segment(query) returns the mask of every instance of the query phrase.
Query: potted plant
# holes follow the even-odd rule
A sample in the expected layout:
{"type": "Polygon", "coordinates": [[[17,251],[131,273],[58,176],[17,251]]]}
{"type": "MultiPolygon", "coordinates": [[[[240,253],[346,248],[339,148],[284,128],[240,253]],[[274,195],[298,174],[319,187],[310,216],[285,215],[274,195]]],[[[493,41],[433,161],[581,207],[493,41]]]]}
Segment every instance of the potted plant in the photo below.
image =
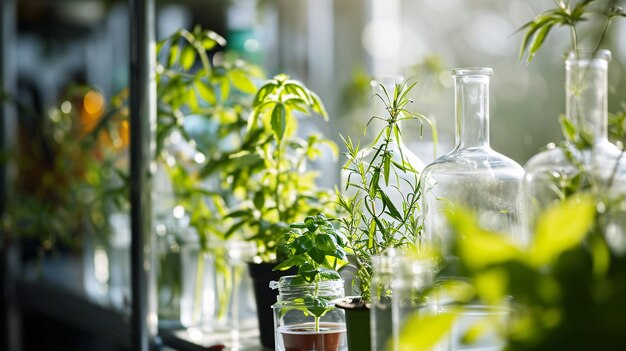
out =
{"type": "Polygon", "coordinates": [[[317,173],[307,169],[307,163],[316,159],[322,154],[322,146],[328,146],[334,155],[337,151],[335,144],[316,134],[310,134],[304,137],[298,136],[298,115],[315,113],[327,119],[323,104],[316,94],[300,83],[284,75],[278,75],[266,82],[258,91],[253,101],[253,108],[247,120],[247,131],[242,148],[232,153],[220,166],[219,161],[212,164],[223,168],[230,176],[229,190],[241,201],[229,208],[226,218],[232,221],[226,233],[246,233],[246,238],[257,245],[257,258],[247,266],[253,281],[262,345],[269,348],[274,348],[271,305],[275,301],[277,293],[269,288],[269,281],[278,280],[282,275],[296,272],[272,271],[273,266],[286,258],[276,251],[279,238],[290,229],[288,224],[310,215],[314,215],[324,210],[331,211],[335,195],[327,189],[319,189],[316,184],[317,173]]]}
{"type": "Polygon", "coordinates": [[[278,282],[273,282],[273,287],[279,289],[279,295],[274,307],[274,325],[276,332],[276,350],[307,351],[311,350],[338,351],[347,349],[345,334],[346,330],[343,311],[335,307],[335,302],[344,296],[344,283],[336,270],[346,262],[347,257],[344,248],[346,243],[342,233],[336,229],[325,215],[308,216],[303,223],[292,224],[289,231],[280,238],[278,249],[287,259],[275,266],[273,270],[284,270],[294,267],[298,269],[295,275],[281,277],[278,282]]]}
{"type": "MultiPolygon", "coordinates": [[[[344,139],[344,143],[347,149],[348,162],[344,168],[348,175],[345,191],[351,195],[338,194],[340,208],[347,214],[341,220],[341,225],[348,238],[348,251],[352,256],[357,273],[352,286],[361,295],[337,304],[346,310],[348,329],[348,342],[351,349],[366,350],[371,348],[370,334],[358,333],[363,330],[369,330],[370,316],[369,303],[373,300],[378,301],[377,306],[389,306],[390,286],[381,286],[371,291],[374,257],[381,257],[390,249],[410,249],[416,247],[422,229],[419,208],[419,202],[421,195],[419,188],[419,173],[407,160],[401,151],[394,154],[392,150],[402,150],[398,146],[401,136],[401,132],[398,123],[407,120],[414,120],[432,125],[428,118],[421,114],[410,112],[407,106],[413,101],[407,96],[416,83],[397,83],[392,92],[381,86],[383,93],[374,97],[382,100],[386,107],[387,116],[373,116],[371,120],[376,119],[385,121],[383,129],[376,132],[374,154],[366,163],[350,138],[344,139]]],[[[377,310],[377,313],[391,318],[390,308],[377,310]]],[[[389,335],[381,335],[379,339],[384,340],[389,335]]],[[[389,334],[390,330],[386,333],[382,330],[378,333],[389,334]]],[[[378,349],[384,345],[376,345],[378,349]]]]}

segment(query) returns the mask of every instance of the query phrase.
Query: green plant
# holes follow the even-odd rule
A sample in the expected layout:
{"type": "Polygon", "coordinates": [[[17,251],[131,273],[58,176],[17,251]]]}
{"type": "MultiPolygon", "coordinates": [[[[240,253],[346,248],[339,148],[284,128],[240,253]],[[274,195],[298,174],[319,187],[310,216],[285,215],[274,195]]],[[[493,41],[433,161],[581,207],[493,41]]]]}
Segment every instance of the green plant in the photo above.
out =
{"type": "MultiPolygon", "coordinates": [[[[457,207],[450,212],[450,219],[457,233],[454,248],[464,272],[474,283],[472,287],[465,287],[460,302],[467,302],[477,297],[485,303],[497,306],[511,296],[516,303],[506,325],[496,323],[487,316],[475,321],[467,334],[462,336],[468,342],[475,340],[489,330],[498,332],[508,343],[507,350],[537,350],[564,349],[583,350],[596,348],[619,349],[625,345],[618,326],[624,324],[626,314],[617,311],[624,311],[626,307],[623,297],[626,290],[623,257],[612,257],[596,219],[596,203],[598,199],[589,194],[583,195],[579,194],[555,205],[543,214],[535,229],[535,241],[527,248],[520,248],[500,233],[485,231],[479,227],[473,214],[457,207]]],[[[449,331],[462,310],[458,309],[446,315],[428,316],[417,316],[405,324],[399,350],[428,350],[438,342],[440,338],[424,337],[420,327],[428,323],[431,334],[441,337],[449,331]]]]}
{"type": "Polygon", "coordinates": [[[279,242],[278,250],[284,254],[286,260],[275,266],[274,270],[286,270],[292,267],[298,267],[297,275],[291,280],[291,286],[297,286],[309,284],[314,284],[313,294],[306,294],[293,302],[302,306],[296,308],[301,309],[307,314],[313,315],[315,319],[315,331],[319,331],[319,319],[330,310],[334,309],[334,302],[327,296],[318,294],[320,282],[331,280],[340,280],[341,278],[337,271],[347,260],[345,251],[346,243],[342,233],[334,227],[331,221],[323,213],[316,216],[308,216],[303,223],[295,223],[290,225],[290,230],[282,236],[279,242]]]}
{"type": "Polygon", "coordinates": [[[291,79],[285,75],[278,75],[265,83],[258,91],[253,100],[253,109],[248,117],[246,139],[254,142],[245,143],[241,149],[231,155],[228,165],[224,165],[231,175],[230,189],[242,201],[232,209],[226,217],[235,220],[227,232],[242,230],[251,234],[248,238],[256,242],[259,256],[266,261],[285,259],[276,255],[276,245],[279,239],[289,228],[287,224],[295,221],[300,218],[318,213],[334,200],[333,195],[330,191],[318,188],[315,183],[317,173],[306,170],[307,162],[317,159],[322,153],[321,145],[327,146],[334,155],[338,151],[334,143],[316,134],[310,134],[305,138],[297,137],[298,123],[296,115],[316,113],[325,118],[327,114],[321,101],[316,94],[297,81],[291,79]]]}
{"type": "Polygon", "coordinates": [[[430,124],[436,142],[436,130],[426,116],[409,111],[408,106],[412,101],[407,96],[416,83],[403,83],[395,85],[393,92],[389,92],[381,85],[384,96],[377,94],[373,98],[380,98],[384,102],[389,116],[372,116],[370,120],[378,119],[385,122],[384,128],[377,132],[374,142],[374,154],[370,162],[366,162],[350,138],[343,139],[347,150],[348,163],[344,167],[348,177],[345,190],[353,195],[343,195],[338,192],[338,202],[340,207],[347,215],[341,219],[343,231],[347,232],[349,253],[355,257],[357,269],[357,283],[355,287],[365,301],[370,299],[370,282],[372,271],[371,262],[372,256],[380,255],[390,248],[409,248],[414,247],[422,230],[422,225],[419,216],[419,200],[421,195],[419,183],[419,173],[406,159],[399,146],[401,135],[398,123],[409,119],[430,124]],[[399,158],[394,159],[394,152],[399,153],[399,158]],[[392,201],[391,198],[400,199],[400,203],[392,201]]]}
{"type": "Polygon", "coordinates": [[[604,1],[594,0],[581,0],[577,1],[553,0],[556,6],[556,8],[543,12],[521,27],[518,31],[526,31],[524,35],[520,49],[519,57],[521,61],[525,55],[530,63],[545,41],[552,28],[557,25],[560,26],[567,26],[570,32],[571,48],[576,53],[579,49],[579,36],[578,25],[583,22],[588,21],[592,15],[600,15],[606,18],[594,50],[597,51],[600,47],[614,18],[619,16],[626,17],[626,14],[622,8],[616,5],[621,1],[611,0],[604,1]],[[606,6],[599,6],[595,8],[591,5],[603,3],[606,6]]]}

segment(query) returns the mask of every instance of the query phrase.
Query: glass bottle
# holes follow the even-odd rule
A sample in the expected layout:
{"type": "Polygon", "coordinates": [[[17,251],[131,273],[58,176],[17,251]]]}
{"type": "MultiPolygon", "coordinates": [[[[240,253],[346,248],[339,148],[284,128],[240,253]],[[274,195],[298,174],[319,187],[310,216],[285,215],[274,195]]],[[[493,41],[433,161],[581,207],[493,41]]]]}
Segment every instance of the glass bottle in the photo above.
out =
{"type": "Polygon", "coordinates": [[[270,285],[273,289],[279,289],[278,301],[272,307],[274,311],[274,321],[276,345],[275,350],[280,351],[347,351],[345,318],[344,309],[335,307],[335,303],[344,298],[344,281],[340,279],[336,280],[320,281],[316,283],[300,283],[295,280],[295,276],[286,276],[280,278],[279,282],[272,281],[270,285]],[[321,309],[326,309],[325,313],[317,321],[310,311],[320,312],[321,309]]]}
{"type": "MultiPolygon", "coordinates": [[[[433,297],[428,295],[428,289],[434,285],[435,273],[434,265],[431,258],[417,257],[409,252],[405,252],[394,257],[395,262],[391,281],[392,295],[391,299],[392,311],[391,313],[392,317],[391,325],[392,335],[392,342],[388,343],[387,350],[398,350],[398,342],[401,334],[408,332],[405,328],[409,320],[418,316],[436,315],[436,304],[433,297]]],[[[385,345],[381,344],[376,350],[382,350],[385,345]]]]}
{"type": "Polygon", "coordinates": [[[396,257],[398,253],[395,249],[391,248],[380,255],[372,257],[372,275],[370,285],[371,297],[370,320],[371,344],[373,350],[383,350],[389,339],[392,335],[392,301],[391,288],[393,273],[396,269],[397,263],[396,257]]]}
{"type": "MultiPolygon", "coordinates": [[[[362,160],[365,166],[379,161],[374,159],[378,153],[377,151],[384,141],[382,136],[375,141],[376,136],[384,129],[387,123],[379,118],[385,119],[390,117],[383,100],[376,96],[376,94],[385,97],[385,90],[392,97],[396,84],[403,83],[404,79],[402,76],[389,75],[391,76],[381,76],[370,82],[371,88],[371,93],[370,104],[366,123],[368,123],[367,132],[375,142],[368,146],[361,149],[357,155],[357,159],[362,160]],[[373,116],[381,117],[372,119],[373,116]]],[[[402,204],[403,200],[400,194],[407,194],[412,193],[412,188],[408,185],[416,181],[411,175],[402,176],[397,177],[390,177],[388,185],[384,185],[385,181],[381,176],[379,181],[382,189],[388,194],[390,199],[397,208],[402,208],[402,204]]],[[[395,143],[390,143],[389,148],[392,155],[392,161],[396,163],[402,164],[402,156],[416,171],[421,172],[424,167],[424,163],[400,139],[395,143]]],[[[360,184],[361,180],[358,174],[353,174],[345,168],[341,170],[340,189],[346,195],[350,196],[355,194],[354,188],[350,187],[345,189],[349,179],[350,183],[360,184]]],[[[399,122],[400,131],[402,129],[402,122],[399,122]]],[[[392,221],[392,217],[386,217],[385,219],[392,221]]]]}
{"type": "Polygon", "coordinates": [[[549,207],[575,193],[591,190],[599,194],[604,194],[611,206],[604,211],[605,229],[609,246],[616,252],[626,252],[626,240],[624,231],[626,227],[626,205],[623,198],[626,193],[626,158],[619,149],[608,140],[608,65],[612,54],[606,50],[598,50],[597,52],[589,51],[570,52],[565,63],[566,73],[566,119],[573,127],[570,140],[557,147],[552,147],[532,157],[525,166],[526,173],[523,184],[526,231],[528,237],[535,227],[538,216],[549,207]]]}
{"type": "Polygon", "coordinates": [[[520,224],[521,200],[520,191],[524,173],[522,167],[514,161],[491,149],[489,142],[489,82],[493,71],[489,68],[457,68],[452,71],[455,83],[456,140],[454,149],[446,155],[440,157],[426,167],[421,176],[422,206],[426,244],[442,249],[446,257],[449,250],[451,230],[446,215],[450,205],[461,206],[474,212],[479,223],[483,228],[511,235],[513,240],[517,240],[520,224]]]}

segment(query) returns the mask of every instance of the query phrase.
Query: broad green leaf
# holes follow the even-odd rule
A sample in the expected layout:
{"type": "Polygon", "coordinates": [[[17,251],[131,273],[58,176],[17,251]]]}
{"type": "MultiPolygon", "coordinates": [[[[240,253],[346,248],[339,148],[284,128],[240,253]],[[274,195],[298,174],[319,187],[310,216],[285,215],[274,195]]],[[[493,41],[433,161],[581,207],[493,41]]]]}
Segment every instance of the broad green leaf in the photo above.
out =
{"type": "Polygon", "coordinates": [[[331,235],[323,233],[322,233],[315,236],[315,242],[316,246],[320,248],[326,255],[330,255],[334,254],[337,248],[337,244],[335,240],[335,237],[331,235]]]}
{"type": "Polygon", "coordinates": [[[524,257],[520,249],[507,240],[504,234],[491,233],[480,228],[474,216],[469,212],[460,208],[455,208],[447,213],[448,218],[457,235],[456,238],[460,257],[467,266],[471,269],[478,270],[483,269],[491,265],[502,263],[512,260],[519,259],[524,257]]]}
{"type": "Polygon", "coordinates": [[[424,315],[416,314],[404,323],[400,332],[398,343],[393,349],[399,351],[432,351],[442,339],[450,332],[456,317],[455,313],[446,313],[437,315],[424,315]]]}
{"type": "Polygon", "coordinates": [[[220,90],[220,95],[221,101],[226,101],[228,98],[230,94],[230,84],[228,79],[224,77],[223,77],[219,80],[220,90]]]}
{"type": "Polygon", "coordinates": [[[300,255],[307,252],[312,249],[314,245],[313,241],[309,237],[305,236],[301,236],[297,238],[296,238],[291,246],[297,250],[293,253],[296,255],[300,255]]]}
{"type": "Polygon", "coordinates": [[[168,67],[173,67],[178,59],[178,58],[180,50],[179,46],[174,42],[171,46],[168,60],[168,67]]]}
{"type": "Polygon", "coordinates": [[[328,118],[328,114],[320,98],[314,92],[310,91],[310,94],[313,101],[312,107],[314,111],[321,115],[327,122],[328,118]]]}
{"type": "Polygon", "coordinates": [[[181,56],[181,64],[184,70],[188,70],[192,67],[195,62],[196,54],[195,50],[190,46],[186,45],[183,50],[181,56]]]}
{"type": "Polygon", "coordinates": [[[192,112],[194,112],[198,110],[198,101],[197,97],[196,92],[193,88],[194,87],[190,87],[187,92],[187,103],[192,112]]]}
{"type": "Polygon", "coordinates": [[[247,77],[245,73],[242,70],[236,69],[228,72],[227,75],[231,82],[236,88],[245,93],[252,94],[256,92],[256,88],[254,84],[251,79],[247,77]]]}
{"type": "Polygon", "coordinates": [[[308,255],[317,263],[321,265],[325,260],[326,255],[325,254],[324,252],[319,249],[315,247],[313,247],[308,251],[308,255]]]}
{"type": "Polygon", "coordinates": [[[276,265],[273,269],[273,271],[282,270],[286,270],[292,267],[293,266],[297,266],[302,264],[306,261],[305,260],[302,256],[293,256],[288,259],[276,265]]]}
{"type": "Polygon", "coordinates": [[[196,85],[197,90],[200,96],[207,104],[211,105],[215,105],[216,103],[216,97],[214,92],[212,86],[205,82],[200,80],[197,80],[196,85]]]}
{"type": "Polygon", "coordinates": [[[580,244],[594,223],[595,213],[595,203],[592,197],[585,195],[578,195],[569,198],[562,202],[550,208],[539,218],[535,234],[534,240],[531,247],[531,262],[538,266],[541,266],[552,262],[564,252],[580,244]]]}
{"type": "Polygon", "coordinates": [[[477,292],[481,299],[489,304],[499,304],[504,300],[507,294],[508,280],[508,272],[502,269],[491,269],[475,276],[474,280],[477,292]]]}
{"type": "Polygon", "coordinates": [[[261,190],[262,191],[257,191],[254,196],[253,202],[255,206],[257,209],[261,209],[264,208],[265,202],[265,192],[261,190]]]}
{"type": "Polygon", "coordinates": [[[285,134],[287,120],[286,122],[286,113],[284,105],[281,103],[277,103],[274,107],[271,114],[271,127],[275,135],[278,142],[280,143],[285,134]]]}

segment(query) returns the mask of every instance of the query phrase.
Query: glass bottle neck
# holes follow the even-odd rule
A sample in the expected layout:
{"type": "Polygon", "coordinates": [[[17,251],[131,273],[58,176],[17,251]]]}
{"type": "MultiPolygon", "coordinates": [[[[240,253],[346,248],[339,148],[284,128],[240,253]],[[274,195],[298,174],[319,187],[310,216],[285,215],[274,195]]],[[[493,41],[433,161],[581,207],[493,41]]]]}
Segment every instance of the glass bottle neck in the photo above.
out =
{"type": "Polygon", "coordinates": [[[571,53],[566,63],[566,116],[576,127],[579,135],[593,138],[593,143],[600,143],[608,141],[608,62],[611,53],[604,51],[591,58],[589,55],[571,53]]]}
{"type": "Polygon", "coordinates": [[[457,70],[455,74],[455,103],[456,125],[456,149],[479,147],[489,147],[489,74],[466,72],[463,70],[457,70]]]}

